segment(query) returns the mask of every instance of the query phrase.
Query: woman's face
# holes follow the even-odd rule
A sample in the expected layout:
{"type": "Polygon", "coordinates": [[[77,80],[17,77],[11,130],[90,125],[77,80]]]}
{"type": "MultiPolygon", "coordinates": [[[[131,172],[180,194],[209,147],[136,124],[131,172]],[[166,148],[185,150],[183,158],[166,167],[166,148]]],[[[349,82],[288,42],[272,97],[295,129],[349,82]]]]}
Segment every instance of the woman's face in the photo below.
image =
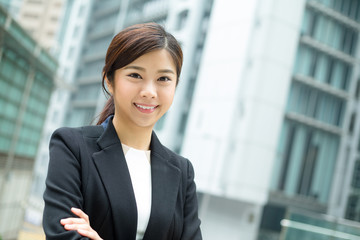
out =
{"type": "Polygon", "coordinates": [[[172,57],[166,49],[160,49],[143,55],[124,67],[115,71],[114,80],[112,84],[107,80],[108,90],[114,96],[115,110],[115,118],[119,123],[131,128],[135,127],[152,128],[159,119],[171,106],[175,93],[177,77],[176,70],[172,57]]]}

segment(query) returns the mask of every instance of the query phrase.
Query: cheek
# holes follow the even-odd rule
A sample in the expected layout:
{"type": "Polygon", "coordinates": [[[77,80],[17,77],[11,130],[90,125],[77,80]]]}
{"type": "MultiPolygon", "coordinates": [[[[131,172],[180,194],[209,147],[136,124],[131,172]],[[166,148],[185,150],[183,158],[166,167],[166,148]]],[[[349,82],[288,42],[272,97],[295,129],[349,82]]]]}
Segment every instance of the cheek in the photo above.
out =
{"type": "Polygon", "coordinates": [[[130,87],[132,86],[123,82],[118,82],[116,85],[115,90],[116,92],[114,93],[120,97],[126,97],[130,95],[130,92],[131,94],[134,90],[134,87],[130,87]]]}
{"type": "Polygon", "coordinates": [[[164,96],[166,100],[168,105],[171,105],[173,101],[175,94],[175,89],[171,89],[171,90],[166,91],[164,95],[166,96],[164,96]]]}

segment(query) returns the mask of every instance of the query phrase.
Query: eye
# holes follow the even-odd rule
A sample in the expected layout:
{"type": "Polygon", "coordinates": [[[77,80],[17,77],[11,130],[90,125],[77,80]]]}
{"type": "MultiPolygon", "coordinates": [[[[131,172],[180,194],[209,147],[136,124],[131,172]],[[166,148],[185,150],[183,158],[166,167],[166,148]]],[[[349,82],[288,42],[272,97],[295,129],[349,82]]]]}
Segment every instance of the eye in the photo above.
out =
{"type": "Polygon", "coordinates": [[[135,73],[130,73],[132,74],[127,75],[132,78],[141,79],[142,78],[139,74],[135,73]]]}
{"type": "Polygon", "coordinates": [[[171,81],[171,79],[170,78],[166,76],[163,76],[159,78],[158,81],[163,81],[164,82],[171,81]]]}

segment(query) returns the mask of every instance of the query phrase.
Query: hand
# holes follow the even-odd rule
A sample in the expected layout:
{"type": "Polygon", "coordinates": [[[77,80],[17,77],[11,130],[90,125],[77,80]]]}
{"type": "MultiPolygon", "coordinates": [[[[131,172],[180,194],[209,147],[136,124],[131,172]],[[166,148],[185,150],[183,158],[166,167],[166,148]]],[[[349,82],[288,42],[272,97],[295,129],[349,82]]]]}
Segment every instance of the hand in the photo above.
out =
{"type": "Polygon", "coordinates": [[[81,209],[75,208],[71,208],[71,210],[75,215],[79,217],[80,218],[69,218],[61,219],[60,222],[64,227],[67,231],[73,230],[77,231],[79,234],[90,239],[95,240],[103,240],[98,234],[96,231],[91,228],[88,215],[85,214],[81,209]]]}

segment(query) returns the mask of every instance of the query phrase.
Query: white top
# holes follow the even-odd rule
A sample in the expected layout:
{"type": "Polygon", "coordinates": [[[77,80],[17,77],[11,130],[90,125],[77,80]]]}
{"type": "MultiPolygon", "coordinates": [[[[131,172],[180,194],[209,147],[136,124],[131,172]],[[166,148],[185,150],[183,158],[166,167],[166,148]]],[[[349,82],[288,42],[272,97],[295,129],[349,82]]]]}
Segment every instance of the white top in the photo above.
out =
{"type": "Polygon", "coordinates": [[[122,144],[123,149],[127,164],[129,170],[133,188],[136,201],[138,217],[137,227],[136,240],[142,240],[149,221],[151,209],[151,178],[150,155],[150,151],[138,150],[122,144]]]}

